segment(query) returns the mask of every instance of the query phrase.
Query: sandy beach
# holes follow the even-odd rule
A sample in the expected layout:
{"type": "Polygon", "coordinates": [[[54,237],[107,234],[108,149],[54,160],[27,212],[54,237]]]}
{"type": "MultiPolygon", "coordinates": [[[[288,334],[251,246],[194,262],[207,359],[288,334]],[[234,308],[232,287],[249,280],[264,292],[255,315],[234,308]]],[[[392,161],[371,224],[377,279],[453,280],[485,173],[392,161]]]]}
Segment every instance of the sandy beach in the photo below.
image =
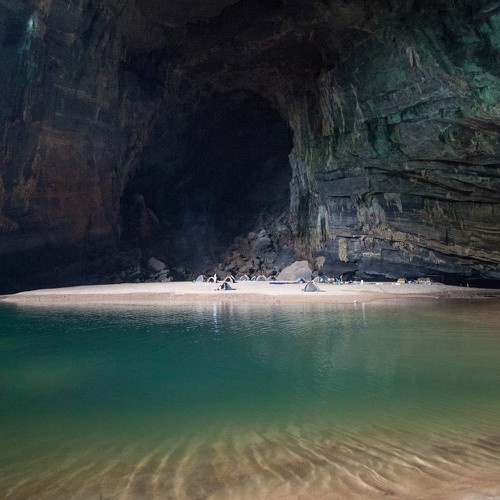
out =
{"type": "Polygon", "coordinates": [[[228,291],[218,290],[219,284],[183,282],[122,284],[87,286],[34,290],[0,297],[0,301],[21,304],[50,303],[54,304],[103,303],[125,303],[136,304],[165,302],[172,303],[181,303],[195,301],[227,301],[265,303],[342,303],[369,302],[381,300],[424,299],[474,299],[491,298],[500,299],[500,290],[451,286],[433,283],[432,285],[424,284],[373,283],[336,285],[332,284],[319,284],[321,291],[315,292],[303,292],[304,284],[274,284],[270,282],[247,282],[232,283],[233,290],[228,291]]]}

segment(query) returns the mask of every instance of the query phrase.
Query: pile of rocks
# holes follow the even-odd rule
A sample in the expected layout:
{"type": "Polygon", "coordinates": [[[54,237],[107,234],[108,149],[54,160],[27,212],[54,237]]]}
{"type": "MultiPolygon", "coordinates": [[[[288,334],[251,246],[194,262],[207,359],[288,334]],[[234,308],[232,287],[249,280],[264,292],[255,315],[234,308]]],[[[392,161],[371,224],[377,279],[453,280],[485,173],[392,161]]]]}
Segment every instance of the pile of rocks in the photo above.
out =
{"type": "Polygon", "coordinates": [[[151,257],[146,260],[140,248],[134,248],[129,250],[119,252],[108,259],[110,261],[101,264],[99,272],[92,272],[83,280],[83,284],[91,285],[100,284],[139,283],[146,282],[169,282],[173,279],[170,272],[165,263],[155,257],[151,257]]]}
{"type": "Polygon", "coordinates": [[[118,283],[163,282],[186,279],[195,281],[198,276],[217,276],[220,281],[231,276],[237,278],[244,276],[250,279],[276,279],[290,281],[301,279],[308,280],[315,276],[322,265],[311,266],[307,261],[298,259],[293,247],[292,231],[286,223],[286,218],[284,216],[263,222],[261,228],[245,235],[236,237],[223,255],[219,263],[206,262],[200,266],[192,265],[195,270],[189,271],[183,268],[169,268],[160,258],[146,254],[141,248],[134,248],[114,254],[114,265],[108,267],[112,272],[102,272],[87,279],[87,284],[118,283]]]}
{"type": "Polygon", "coordinates": [[[272,276],[277,274],[285,267],[294,261],[294,252],[291,242],[292,233],[290,228],[279,218],[271,222],[258,231],[249,232],[246,236],[237,236],[228,248],[216,270],[220,274],[238,276],[242,275],[255,276],[272,276]]]}
{"type": "Polygon", "coordinates": [[[147,270],[149,274],[148,279],[145,280],[148,282],[169,282],[173,280],[173,276],[170,276],[170,271],[166,267],[164,263],[154,257],[148,259],[146,264],[147,270]]]}

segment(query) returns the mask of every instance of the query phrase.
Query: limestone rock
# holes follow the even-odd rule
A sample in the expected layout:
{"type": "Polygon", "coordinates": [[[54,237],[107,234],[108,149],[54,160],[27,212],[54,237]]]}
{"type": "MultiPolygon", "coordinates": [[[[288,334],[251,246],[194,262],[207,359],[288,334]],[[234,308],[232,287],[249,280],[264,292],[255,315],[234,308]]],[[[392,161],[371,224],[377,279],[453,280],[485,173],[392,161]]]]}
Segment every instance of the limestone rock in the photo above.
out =
{"type": "Polygon", "coordinates": [[[223,264],[254,272],[276,269],[300,255],[325,258],[321,272],[379,277],[438,275],[449,280],[500,280],[500,181],[499,172],[500,82],[498,70],[498,7],[494,0],[416,2],[407,0],[270,2],[251,2],[228,0],[135,1],[101,0],[97,2],[16,1],[0,1],[0,242],[1,293],[34,287],[82,282],[88,270],[126,246],[140,248],[147,254],[171,255],[185,267],[201,271],[219,263],[233,240],[242,252],[223,264]]]}
{"type": "Polygon", "coordinates": [[[151,270],[156,273],[158,273],[166,268],[166,265],[161,261],[153,257],[152,257],[148,259],[147,263],[147,267],[151,270]]]}
{"type": "Polygon", "coordinates": [[[324,256],[320,256],[315,259],[315,269],[320,270],[322,269],[324,265],[326,260],[324,256]]]}
{"type": "Polygon", "coordinates": [[[253,241],[252,246],[254,251],[258,254],[267,250],[272,246],[272,242],[270,238],[264,234],[263,235],[259,235],[258,238],[253,241]]]}
{"type": "Polygon", "coordinates": [[[307,261],[296,261],[289,266],[285,268],[277,275],[276,279],[280,281],[294,281],[304,279],[302,280],[308,281],[311,279],[311,275],[312,271],[307,261]]]}

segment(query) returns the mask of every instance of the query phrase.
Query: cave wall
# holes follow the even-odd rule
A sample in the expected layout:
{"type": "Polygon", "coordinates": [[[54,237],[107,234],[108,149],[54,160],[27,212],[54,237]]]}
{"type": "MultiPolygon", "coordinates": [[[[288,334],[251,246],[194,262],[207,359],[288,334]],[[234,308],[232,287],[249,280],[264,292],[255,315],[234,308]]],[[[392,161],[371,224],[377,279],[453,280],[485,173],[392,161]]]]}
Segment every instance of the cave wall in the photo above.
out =
{"type": "Polygon", "coordinates": [[[293,2],[276,2],[260,16],[253,11],[252,23],[240,21],[250,16],[251,6],[243,1],[207,25],[187,30],[192,49],[190,64],[184,65],[188,81],[223,88],[249,88],[274,102],[294,132],[294,148],[289,157],[292,170],[290,212],[297,253],[313,261],[318,256],[326,257],[324,273],[355,273],[361,277],[391,277],[429,274],[460,283],[469,278],[499,279],[498,211],[500,198],[499,181],[499,12],[497,2],[354,2],[308,2],[299,6],[293,2]],[[214,55],[210,61],[202,60],[203,47],[209,45],[214,55]]]}
{"type": "Polygon", "coordinates": [[[352,272],[362,276],[440,274],[500,280],[499,175],[499,10],[497,2],[473,0],[439,1],[247,1],[214,3],[207,12],[195,2],[178,2],[171,12],[166,3],[117,0],[0,0],[0,108],[2,132],[0,139],[0,259],[3,281],[11,288],[80,280],[90,259],[112,250],[120,237],[120,199],[129,180],[144,163],[154,132],[161,126],[173,141],[164,164],[184,159],[182,135],[199,111],[199,102],[236,91],[253,93],[270,103],[292,130],[294,144],[290,156],[290,226],[294,234],[296,257],[325,257],[324,273],[352,272]]]}
{"type": "Polygon", "coordinates": [[[119,234],[119,198],[127,173],[140,153],[158,105],[154,97],[155,91],[140,79],[133,55],[127,51],[128,39],[120,25],[131,22],[120,5],[102,2],[53,0],[32,2],[0,2],[0,13],[3,38],[0,51],[2,73],[0,103],[1,122],[0,195],[0,257],[3,281],[15,288],[81,281],[88,260],[114,245],[119,234]]]}
{"type": "Polygon", "coordinates": [[[302,114],[301,130],[292,161],[297,163],[297,171],[313,171],[309,179],[297,180],[297,205],[308,203],[309,216],[300,229],[312,251],[317,250],[337,272],[355,272],[362,277],[430,274],[451,277],[481,277],[494,280],[499,278],[499,226],[498,221],[500,193],[499,170],[499,86],[498,78],[499,10],[494,2],[471,2],[437,3],[434,11],[415,5],[378,23],[374,14],[375,33],[363,33],[342,58],[342,63],[320,73],[316,94],[302,114]],[[311,121],[310,107],[317,108],[311,121]]]}
{"type": "MultiPolygon", "coordinates": [[[[360,161],[347,158],[353,143],[364,169],[351,180],[352,173],[343,176],[351,185],[351,200],[342,204],[343,188],[330,190],[332,205],[326,204],[330,214],[335,206],[356,215],[358,234],[355,240],[347,239],[347,260],[361,256],[361,267],[371,271],[393,266],[396,272],[407,273],[414,267],[416,273],[472,275],[498,279],[499,253],[498,239],[499,163],[498,51],[493,50],[499,41],[489,37],[498,25],[498,12],[481,2],[475,10],[457,2],[455,6],[438,9],[438,16],[430,17],[423,11],[420,16],[411,16],[405,23],[408,35],[400,30],[382,44],[379,56],[373,57],[359,86],[352,85],[351,89],[358,115],[356,119],[364,124],[363,132],[347,131],[336,153],[338,169],[355,173],[360,161]],[[385,63],[386,71],[380,72],[385,63]]],[[[324,172],[326,182],[334,184],[335,172],[324,172]]],[[[354,58],[362,61],[361,53],[354,58]]],[[[351,76],[357,70],[351,67],[351,76]]]]}

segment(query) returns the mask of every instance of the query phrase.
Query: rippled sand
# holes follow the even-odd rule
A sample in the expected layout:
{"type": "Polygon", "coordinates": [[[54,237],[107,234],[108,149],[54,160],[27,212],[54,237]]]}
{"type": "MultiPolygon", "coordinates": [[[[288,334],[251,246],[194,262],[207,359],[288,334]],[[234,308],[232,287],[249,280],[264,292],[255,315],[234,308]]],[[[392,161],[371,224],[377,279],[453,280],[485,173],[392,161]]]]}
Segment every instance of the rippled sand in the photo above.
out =
{"type": "Polygon", "coordinates": [[[464,437],[459,435],[433,436],[425,443],[402,441],[403,436],[389,429],[378,429],[378,437],[342,432],[329,434],[311,429],[298,430],[292,427],[282,432],[271,431],[244,437],[232,435],[216,436],[168,445],[161,444],[141,455],[142,443],[115,452],[108,449],[90,448],[64,461],[59,460],[65,450],[49,452],[42,463],[25,463],[28,476],[19,471],[18,481],[0,481],[0,487],[5,499],[104,498],[128,499],[147,498],[175,498],[182,499],[205,498],[228,499],[279,498],[369,498],[387,496],[402,498],[491,498],[500,496],[500,434],[464,437]]]}
{"type": "Polygon", "coordinates": [[[1,343],[6,364],[0,372],[0,406],[11,392],[12,405],[2,408],[4,426],[0,439],[0,499],[197,499],[376,498],[386,496],[398,498],[463,499],[500,498],[500,402],[497,392],[500,324],[495,300],[466,302],[446,302],[445,307],[401,307],[353,304],[349,306],[293,305],[285,316],[283,307],[260,308],[202,302],[189,309],[121,306],[106,312],[94,307],[78,310],[56,308],[50,323],[51,308],[5,307],[4,324],[24,318],[1,343]],[[104,380],[121,381],[123,385],[103,387],[104,380]],[[224,383],[239,376],[239,384],[224,383]],[[258,327],[244,332],[244,324],[258,327]],[[219,372],[210,371],[216,361],[219,372]]]}

